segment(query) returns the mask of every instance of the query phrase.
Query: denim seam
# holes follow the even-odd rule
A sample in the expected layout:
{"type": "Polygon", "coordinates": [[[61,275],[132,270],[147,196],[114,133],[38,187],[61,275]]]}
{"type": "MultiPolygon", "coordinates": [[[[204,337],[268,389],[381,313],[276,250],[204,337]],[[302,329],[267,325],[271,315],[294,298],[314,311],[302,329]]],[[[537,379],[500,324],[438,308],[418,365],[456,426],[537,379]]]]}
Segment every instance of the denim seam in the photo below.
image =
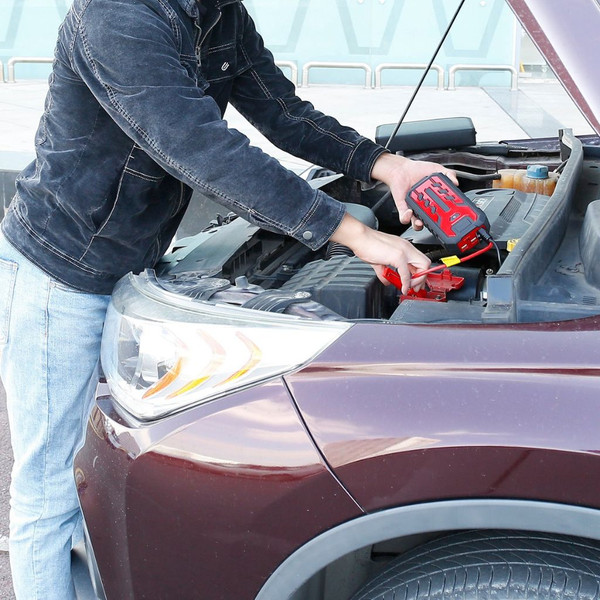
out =
{"type": "MultiPolygon", "coordinates": [[[[289,235],[293,235],[299,232],[306,224],[308,220],[316,211],[318,207],[320,198],[319,194],[325,194],[316,189],[317,198],[303,221],[298,227],[294,229],[294,233],[289,235]]],[[[332,220],[330,225],[323,235],[322,239],[328,241],[339,226],[341,219],[337,220],[332,220]]],[[[340,202],[338,204],[338,213],[342,218],[346,212],[346,206],[340,202]]]]}
{"type": "Polygon", "coordinates": [[[0,263],[3,268],[10,269],[10,280],[8,290],[10,298],[7,310],[5,312],[2,316],[3,321],[0,325],[0,342],[7,343],[9,338],[9,332],[12,308],[12,296],[13,298],[18,267],[17,263],[11,260],[5,260],[0,258],[0,263]]]}
{"type": "Polygon", "coordinates": [[[347,159],[344,166],[344,172],[346,173],[348,172],[353,158],[357,151],[360,146],[365,140],[361,140],[359,143],[354,146],[347,159]]]}
{"type": "Polygon", "coordinates": [[[158,176],[154,176],[142,173],[129,167],[125,167],[123,171],[133,175],[150,182],[158,182],[164,179],[165,175],[158,176]]]}
{"type": "Polygon", "coordinates": [[[229,43],[218,46],[211,47],[206,51],[206,55],[209,55],[218,51],[225,49],[232,49],[236,48],[237,44],[237,40],[229,43]]]}
{"type": "MultiPolygon", "coordinates": [[[[341,222],[341,218],[337,221],[332,221],[328,231],[326,231],[324,237],[328,240],[335,232],[339,226],[341,222]]],[[[339,205],[339,215],[343,218],[347,211],[346,207],[347,206],[340,202],[339,205]]]]}
{"type": "Polygon", "coordinates": [[[280,98],[275,99],[282,107],[285,115],[292,120],[301,121],[307,122],[310,125],[320,133],[335,140],[336,141],[341,144],[350,147],[354,147],[355,143],[345,140],[336,135],[331,132],[326,130],[321,127],[314,121],[305,117],[299,117],[292,115],[286,105],[284,100],[280,98]]]}
{"type": "Polygon", "coordinates": [[[47,118],[51,109],[52,109],[54,102],[52,86],[55,78],[53,69],[48,80],[48,86],[47,99],[44,106],[44,110],[38,127],[38,131],[41,131],[41,135],[36,141],[36,145],[42,146],[46,142],[48,137],[47,132],[47,118]]]}
{"type": "Polygon", "coordinates": [[[118,100],[116,95],[113,89],[101,80],[97,71],[95,70],[96,75],[106,91],[109,99],[113,105],[130,126],[145,139],[148,144],[166,164],[172,167],[202,189],[207,191],[224,200],[239,209],[247,211],[247,207],[224,194],[219,190],[207,184],[199,179],[177,162],[173,160],[160,149],[152,137],[142,128],[137,123],[118,100]]]}
{"type": "Polygon", "coordinates": [[[178,51],[180,51],[183,43],[180,29],[178,25],[178,18],[176,12],[163,0],[157,0],[162,7],[165,12],[170,24],[172,30],[176,38],[178,51]]]}
{"type": "Polygon", "coordinates": [[[319,192],[315,191],[314,199],[311,206],[299,223],[296,227],[292,229],[292,234],[296,234],[302,229],[303,229],[312,217],[320,204],[320,199],[319,192]]]}
{"type": "MultiPolygon", "coordinates": [[[[87,148],[87,144],[82,147],[78,157],[73,166],[64,176],[56,189],[54,197],[58,206],[62,207],[59,194],[65,181],[75,172],[76,172],[87,148]]],[[[100,104],[98,106],[92,127],[88,135],[88,140],[94,135],[98,122],[101,110],[100,104]]],[[[51,216],[49,213],[43,225],[41,232],[45,233],[51,216]]]]}
{"type": "MultiPolygon", "coordinates": [[[[47,503],[46,484],[47,479],[46,475],[47,469],[47,456],[49,445],[49,404],[50,404],[48,395],[49,383],[48,379],[49,373],[48,366],[49,311],[50,293],[50,286],[47,284],[46,293],[46,301],[44,315],[44,333],[43,338],[44,342],[43,351],[44,372],[46,376],[45,387],[45,397],[46,409],[44,413],[46,417],[46,422],[43,463],[41,487],[43,500],[41,510],[41,514],[38,515],[33,526],[33,536],[32,569],[38,582],[40,578],[38,572],[38,562],[37,555],[40,553],[35,541],[38,537],[36,533],[39,522],[45,512],[47,503]]],[[[38,596],[36,587],[36,600],[38,596]]]]}
{"type": "Polygon", "coordinates": [[[81,294],[85,295],[90,293],[78,289],[58,279],[54,275],[50,275],[50,280],[49,284],[52,288],[60,291],[65,292],[76,294],[81,294]]]}
{"type": "Polygon", "coordinates": [[[80,12],[72,11],[76,22],[75,31],[70,44],[69,49],[69,57],[73,57],[74,49],[77,38],[77,32],[80,32],[82,23],[83,15],[92,0],[87,0],[83,5],[80,12]]]}
{"type": "MultiPolygon", "coordinates": [[[[224,194],[219,190],[198,179],[194,174],[175,161],[174,161],[157,146],[153,138],[149,136],[147,132],[143,130],[125,109],[118,100],[114,90],[101,79],[95,67],[94,72],[99,81],[105,89],[108,97],[110,101],[119,113],[127,122],[131,127],[145,139],[148,144],[166,164],[172,167],[186,177],[200,188],[209,192],[222,199],[238,209],[251,214],[261,214],[248,209],[248,207],[224,194]]],[[[265,217],[265,221],[276,225],[278,224],[265,217]]],[[[288,231],[287,226],[283,231],[288,231]]]]}
{"type": "MultiPolygon", "coordinates": [[[[366,169],[367,176],[364,181],[371,181],[371,172],[375,161],[381,154],[385,150],[382,148],[377,148],[370,159],[369,163],[367,165],[367,171],[366,169]]],[[[345,169],[346,169],[346,173],[350,172],[351,163],[356,153],[361,145],[367,142],[372,141],[367,138],[363,138],[356,146],[351,153],[348,159],[345,169]]],[[[359,174],[358,178],[362,179],[359,174]]]]}
{"type": "Polygon", "coordinates": [[[173,211],[171,212],[170,217],[174,217],[179,211],[183,203],[184,193],[184,185],[185,185],[180,179],[179,181],[180,185],[180,189],[179,198],[173,211]]]}
{"type": "Polygon", "coordinates": [[[2,265],[6,268],[10,268],[11,270],[16,271],[17,269],[17,265],[13,260],[9,260],[1,258],[0,259],[0,265],[2,265]]]}
{"type": "MultiPolygon", "coordinates": [[[[347,141],[332,133],[322,128],[314,121],[305,117],[298,117],[291,114],[288,109],[283,99],[279,97],[275,98],[268,87],[264,82],[255,68],[251,66],[250,71],[253,77],[268,98],[276,101],[281,107],[285,116],[292,120],[305,122],[322,134],[333,139],[339,143],[351,147],[356,145],[352,142],[347,141]]],[[[244,47],[242,46],[242,52],[250,65],[253,65],[253,64],[244,47]]]]}
{"type": "Polygon", "coordinates": [[[225,81],[231,79],[232,79],[238,76],[242,73],[244,69],[242,68],[239,69],[233,73],[229,73],[225,76],[208,78],[205,80],[210,83],[215,83],[225,81]]]}
{"type": "MultiPolygon", "coordinates": [[[[37,232],[30,228],[28,224],[22,216],[17,210],[14,210],[14,215],[31,237],[39,244],[46,249],[62,259],[85,272],[95,276],[101,276],[105,277],[110,275],[106,273],[92,268],[80,263],[76,260],[57,249],[52,245],[46,242],[43,238],[39,236],[37,232]]],[[[31,261],[37,264],[36,258],[19,246],[20,251],[31,261]]],[[[60,280],[57,276],[56,278],[60,280]]],[[[68,284],[66,281],[64,283],[68,284]]]]}
{"type": "Polygon", "coordinates": [[[386,153],[390,153],[387,149],[382,147],[374,151],[367,166],[369,177],[369,179],[364,180],[367,182],[372,182],[373,180],[372,173],[375,163],[379,157],[386,153]]]}

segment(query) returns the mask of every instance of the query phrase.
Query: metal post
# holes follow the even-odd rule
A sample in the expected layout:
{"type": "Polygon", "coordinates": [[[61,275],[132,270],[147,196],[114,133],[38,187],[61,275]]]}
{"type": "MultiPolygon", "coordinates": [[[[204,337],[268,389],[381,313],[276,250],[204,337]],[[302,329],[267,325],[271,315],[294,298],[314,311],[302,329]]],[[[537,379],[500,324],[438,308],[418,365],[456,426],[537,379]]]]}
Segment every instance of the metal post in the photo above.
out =
{"type": "Polygon", "coordinates": [[[347,69],[354,68],[363,69],[365,72],[365,87],[370,88],[372,87],[372,69],[367,63],[355,63],[333,62],[326,62],[314,61],[305,63],[303,69],[302,86],[308,87],[309,70],[312,68],[324,68],[347,69]]]}
{"type": "MultiPolygon", "coordinates": [[[[390,69],[417,69],[419,70],[427,68],[427,64],[409,63],[381,63],[376,67],[375,74],[375,87],[377,88],[381,87],[381,74],[383,70],[390,69]]],[[[438,77],[437,89],[444,89],[444,68],[437,64],[432,64],[431,69],[437,71],[438,77]]]]}
{"type": "Polygon", "coordinates": [[[7,64],[8,68],[8,83],[15,83],[14,65],[18,63],[52,63],[54,59],[50,57],[13,57],[8,60],[7,64]]]}
{"type": "Polygon", "coordinates": [[[511,74],[511,91],[516,91],[518,88],[518,73],[516,68],[511,65],[488,65],[466,64],[456,64],[449,68],[449,77],[448,90],[455,90],[455,75],[458,70],[465,70],[504,71],[509,71],[511,74]]]}

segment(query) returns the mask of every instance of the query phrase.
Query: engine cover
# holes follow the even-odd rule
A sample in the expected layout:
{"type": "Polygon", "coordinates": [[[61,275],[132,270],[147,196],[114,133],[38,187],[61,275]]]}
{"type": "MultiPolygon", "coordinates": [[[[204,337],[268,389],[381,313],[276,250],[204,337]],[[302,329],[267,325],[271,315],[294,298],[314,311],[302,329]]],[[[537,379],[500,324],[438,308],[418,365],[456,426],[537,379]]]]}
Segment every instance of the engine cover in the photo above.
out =
{"type": "MultiPolygon", "coordinates": [[[[485,213],[490,223],[490,234],[501,249],[506,249],[506,241],[522,237],[539,215],[551,197],[534,193],[528,193],[511,189],[492,189],[472,190],[464,194],[485,213]]],[[[411,226],[402,236],[417,246],[438,246],[440,242],[427,230],[415,231],[411,226]]]]}
{"type": "Polygon", "coordinates": [[[327,260],[314,261],[306,265],[280,289],[288,291],[305,291],[310,292],[312,299],[320,303],[339,314],[349,319],[372,318],[382,318],[383,294],[384,286],[378,279],[372,267],[353,256],[337,256],[327,260]]]}

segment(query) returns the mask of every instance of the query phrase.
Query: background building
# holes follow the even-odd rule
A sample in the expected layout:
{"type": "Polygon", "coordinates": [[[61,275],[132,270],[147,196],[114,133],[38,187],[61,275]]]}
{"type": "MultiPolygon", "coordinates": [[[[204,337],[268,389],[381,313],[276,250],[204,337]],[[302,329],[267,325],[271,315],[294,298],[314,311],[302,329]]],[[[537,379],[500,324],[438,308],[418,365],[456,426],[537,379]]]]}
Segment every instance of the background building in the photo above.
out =
{"type": "MultiPolygon", "coordinates": [[[[458,0],[245,0],[245,5],[254,18],[267,43],[288,76],[301,84],[307,80],[311,83],[410,85],[417,81],[421,73],[416,66],[428,61],[458,4],[458,0]],[[377,80],[377,69],[383,65],[394,65],[382,69],[377,80]],[[344,67],[333,67],[330,63],[344,63],[344,67]]],[[[520,27],[503,0],[468,0],[436,60],[439,69],[428,74],[427,84],[438,85],[438,75],[443,74],[443,85],[449,85],[449,69],[456,65],[509,66],[521,72],[529,72],[542,63],[530,44],[523,45],[520,27]]],[[[0,55],[5,81],[13,77],[18,80],[47,78],[50,64],[10,62],[21,59],[51,59],[58,28],[70,4],[69,0],[2,0],[0,11],[0,55]]],[[[507,86],[513,83],[510,70],[481,69],[456,71],[455,85],[460,86],[507,86]]]]}

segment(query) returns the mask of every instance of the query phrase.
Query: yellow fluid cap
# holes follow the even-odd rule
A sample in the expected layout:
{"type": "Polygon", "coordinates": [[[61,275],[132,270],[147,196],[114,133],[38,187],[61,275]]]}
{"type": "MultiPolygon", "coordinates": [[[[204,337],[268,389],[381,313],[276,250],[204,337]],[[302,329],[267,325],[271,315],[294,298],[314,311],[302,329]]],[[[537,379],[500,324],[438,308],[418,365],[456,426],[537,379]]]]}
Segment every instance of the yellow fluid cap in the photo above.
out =
{"type": "Polygon", "coordinates": [[[519,240],[520,239],[511,239],[507,241],[507,251],[510,252],[514,249],[519,240]]]}

